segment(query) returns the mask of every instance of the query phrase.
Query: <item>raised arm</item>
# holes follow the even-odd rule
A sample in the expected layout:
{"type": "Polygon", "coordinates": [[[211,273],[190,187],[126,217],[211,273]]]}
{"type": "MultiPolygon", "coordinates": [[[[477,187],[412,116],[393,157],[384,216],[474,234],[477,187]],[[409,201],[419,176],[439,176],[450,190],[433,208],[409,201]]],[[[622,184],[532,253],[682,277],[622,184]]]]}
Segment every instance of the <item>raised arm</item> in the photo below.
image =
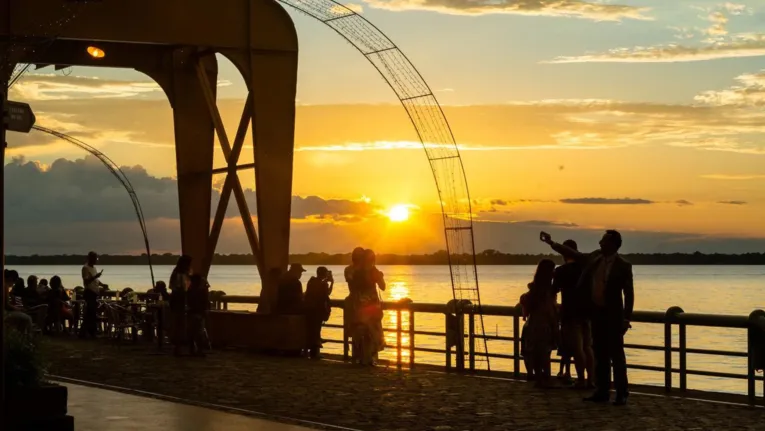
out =
{"type": "Polygon", "coordinates": [[[545,232],[540,232],[540,240],[545,243],[549,245],[552,249],[566,258],[573,259],[579,261],[586,260],[589,255],[580,252],[562,244],[558,244],[552,240],[551,235],[545,232]]]}

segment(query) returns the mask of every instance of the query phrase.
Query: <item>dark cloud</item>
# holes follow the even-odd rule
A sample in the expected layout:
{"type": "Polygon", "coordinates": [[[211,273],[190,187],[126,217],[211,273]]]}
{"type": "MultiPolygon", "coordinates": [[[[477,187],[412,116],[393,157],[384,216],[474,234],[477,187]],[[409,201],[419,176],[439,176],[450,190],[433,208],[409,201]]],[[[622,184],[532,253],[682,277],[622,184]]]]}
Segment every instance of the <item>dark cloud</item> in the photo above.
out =
{"type": "MultiPolygon", "coordinates": [[[[6,166],[6,207],[5,225],[7,253],[24,255],[82,253],[83,249],[95,249],[103,253],[142,253],[143,243],[130,200],[118,181],[93,157],[74,161],[59,160],[47,167],[18,158],[6,166]]],[[[292,224],[291,248],[294,253],[317,252],[345,252],[360,244],[385,244],[385,252],[426,253],[443,248],[442,217],[438,214],[421,214],[422,222],[411,226],[411,232],[391,243],[385,219],[377,216],[377,208],[371,204],[346,200],[295,196],[293,200],[293,215],[296,220],[313,219],[321,222],[296,222],[292,224]]],[[[538,253],[550,250],[537,239],[540,229],[550,232],[556,240],[575,239],[584,250],[595,249],[603,230],[587,228],[559,220],[522,220],[518,221],[476,221],[475,226],[475,249],[494,249],[510,253],[538,253]]],[[[177,185],[174,179],[152,177],[140,166],[122,168],[136,189],[145,213],[152,247],[155,252],[178,252],[180,247],[177,201],[177,185]]],[[[622,230],[625,252],[700,252],[743,253],[765,250],[765,239],[751,239],[716,237],[693,234],[622,230]]],[[[234,216],[236,212],[233,198],[220,238],[218,253],[246,253],[249,249],[241,224],[234,216]]],[[[246,198],[255,214],[254,191],[246,189],[246,198]]],[[[219,194],[213,192],[215,205],[219,194]]]]}
{"type": "Polygon", "coordinates": [[[719,204],[734,205],[747,205],[747,203],[746,201],[734,200],[729,200],[727,201],[720,201],[716,202],[719,204]]]}
{"type": "Polygon", "coordinates": [[[692,206],[693,204],[693,203],[687,200],[681,199],[674,202],[679,206],[692,206]]]}
{"type": "MultiPolygon", "coordinates": [[[[46,167],[34,162],[28,162],[18,157],[5,167],[5,218],[8,228],[18,223],[114,222],[131,221],[136,219],[130,198],[120,182],[93,156],[73,161],[61,159],[46,167]]],[[[121,167],[135,189],[146,219],[178,219],[177,182],[171,178],[159,178],[152,176],[141,166],[121,167]]],[[[294,196],[292,202],[292,213],[294,218],[301,219],[312,217],[352,220],[351,216],[362,217],[374,215],[377,209],[370,203],[333,199],[326,200],[317,196],[302,197],[294,196]]],[[[246,188],[245,196],[252,214],[256,211],[255,191],[246,188]]],[[[217,190],[212,191],[212,206],[216,208],[220,196],[217,190]]],[[[235,201],[231,199],[227,215],[236,214],[235,201]]]]}
{"type": "Polygon", "coordinates": [[[303,219],[311,217],[330,218],[335,218],[352,215],[359,218],[365,216],[370,216],[376,213],[375,207],[368,202],[333,199],[326,200],[317,196],[302,197],[296,196],[292,200],[292,217],[296,219],[303,219]]]}
{"type": "Polygon", "coordinates": [[[490,201],[490,204],[493,205],[505,206],[508,205],[508,201],[507,200],[499,199],[495,199],[490,201]]]}
{"type": "Polygon", "coordinates": [[[654,201],[644,199],[628,198],[613,198],[591,197],[587,197],[583,198],[572,198],[560,199],[560,202],[566,204],[581,204],[604,205],[634,205],[653,204],[654,201]]]}
{"type": "Polygon", "coordinates": [[[511,222],[516,225],[545,227],[549,226],[566,227],[578,227],[577,223],[563,222],[556,221],[534,220],[528,220],[524,221],[511,222]]]}

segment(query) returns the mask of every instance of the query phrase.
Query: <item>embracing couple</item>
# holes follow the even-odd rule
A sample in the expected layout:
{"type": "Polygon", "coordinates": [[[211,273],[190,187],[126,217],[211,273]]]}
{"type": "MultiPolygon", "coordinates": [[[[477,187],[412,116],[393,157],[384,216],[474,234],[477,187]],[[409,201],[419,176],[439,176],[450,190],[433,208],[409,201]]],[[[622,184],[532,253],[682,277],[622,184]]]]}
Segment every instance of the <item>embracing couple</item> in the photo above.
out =
{"type": "Polygon", "coordinates": [[[383,273],[376,267],[374,251],[360,248],[353,249],[351,257],[353,262],[346,268],[344,273],[349,289],[350,295],[346,298],[345,317],[345,326],[352,339],[352,347],[353,362],[363,365],[375,365],[378,353],[384,349],[385,344],[382,323],[383,314],[382,303],[377,289],[384,290],[386,286],[383,273]]]}

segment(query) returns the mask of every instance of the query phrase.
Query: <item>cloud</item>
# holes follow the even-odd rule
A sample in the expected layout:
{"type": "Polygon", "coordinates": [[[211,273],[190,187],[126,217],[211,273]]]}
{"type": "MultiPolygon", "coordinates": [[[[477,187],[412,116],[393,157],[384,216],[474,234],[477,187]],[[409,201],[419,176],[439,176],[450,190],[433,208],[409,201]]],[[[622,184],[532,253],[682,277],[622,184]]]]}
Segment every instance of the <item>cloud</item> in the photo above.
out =
{"type": "Polygon", "coordinates": [[[693,204],[693,203],[687,200],[683,199],[673,202],[679,206],[692,206],[693,204]]]}
{"type": "Polygon", "coordinates": [[[734,200],[731,200],[727,201],[721,201],[717,202],[718,204],[733,205],[739,205],[737,206],[743,205],[747,205],[747,203],[746,201],[734,200]]]}
{"type": "Polygon", "coordinates": [[[624,198],[613,198],[591,197],[584,198],[570,198],[560,199],[560,202],[566,204],[576,204],[599,205],[643,205],[656,203],[653,201],[644,199],[624,198]]]}
{"type": "MultiPolygon", "coordinates": [[[[7,253],[12,254],[38,254],[81,253],[93,248],[103,253],[142,253],[143,244],[130,201],[122,187],[98,161],[89,157],[75,161],[59,160],[47,165],[18,158],[7,164],[5,188],[6,197],[5,224],[7,253]]],[[[399,230],[396,235],[379,214],[380,208],[367,199],[330,199],[313,196],[294,196],[292,203],[291,249],[295,254],[315,251],[346,252],[359,244],[368,244],[382,252],[405,253],[426,253],[443,248],[442,216],[437,213],[420,212],[417,216],[420,221],[395,227],[399,230]]],[[[501,220],[476,220],[475,227],[477,250],[490,248],[513,253],[535,253],[548,251],[537,241],[540,228],[549,231],[557,238],[573,238],[585,248],[595,248],[603,229],[584,226],[571,221],[530,217],[517,219],[505,214],[501,220]]],[[[155,252],[178,252],[180,247],[177,199],[177,184],[173,178],[156,178],[139,166],[123,168],[136,190],[146,216],[150,241],[155,252]]],[[[706,236],[697,234],[622,230],[625,240],[625,252],[692,252],[698,250],[706,252],[746,252],[765,246],[765,240],[706,236]]],[[[248,253],[248,246],[232,200],[219,244],[219,253],[248,253]]],[[[646,199],[620,199],[590,198],[586,202],[642,201],[646,199]]],[[[254,191],[247,189],[245,195],[254,214],[254,191]]],[[[526,200],[485,199],[498,205],[526,200]]],[[[213,191],[213,207],[217,205],[218,193],[213,191]]],[[[728,205],[743,205],[742,201],[729,201],[728,205]]]]}
{"type": "MultiPolygon", "coordinates": [[[[452,130],[459,131],[458,148],[462,151],[595,150],[637,146],[669,146],[757,155],[765,153],[765,111],[758,109],[762,104],[764,71],[740,75],[731,87],[703,92],[686,104],[638,103],[601,99],[550,99],[515,102],[501,105],[443,106],[452,130]],[[475,127],[488,124],[492,127],[475,127]]],[[[41,125],[71,134],[98,148],[118,144],[122,149],[135,146],[173,149],[172,113],[166,101],[137,98],[52,100],[32,101],[41,125]]],[[[304,153],[323,153],[302,156],[332,160],[343,158],[342,152],[383,151],[422,151],[424,145],[418,141],[404,110],[398,105],[355,105],[297,105],[295,135],[296,151],[304,153]]],[[[29,147],[35,147],[38,154],[44,151],[41,147],[56,141],[36,132],[29,135],[11,134],[9,139],[9,155],[34,154],[29,147]]],[[[241,101],[223,99],[218,102],[221,114],[231,133],[241,113],[241,101]]],[[[426,143],[424,147],[433,150],[452,146],[442,143],[426,143]]],[[[248,141],[246,151],[253,148],[248,141]]]]}
{"type": "MultiPolygon", "coordinates": [[[[23,100],[50,100],[99,99],[124,98],[141,97],[163,92],[159,85],[152,80],[141,81],[113,80],[81,76],[33,73],[24,75],[11,89],[10,96],[23,100]]],[[[230,86],[231,82],[224,80],[220,80],[217,86],[230,86]]]]}
{"type": "Polygon", "coordinates": [[[432,11],[449,14],[465,15],[510,14],[541,16],[582,18],[599,21],[619,21],[623,19],[651,20],[646,14],[649,8],[636,7],[627,5],[611,4],[595,1],[573,0],[427,0],[364,0],[371,6],[375,8],[397,11],[418,10],[432,11]]]}
{"type": "Polygon", "coordinates": [[[735,35],[727,40],[699,46],[691,46],[672,43],[668,44],[645,47],[625,48],[616,48],[603,53],[596,53],[574,56],[559,56],[552,60],[544,62],[557,64],[566,63],[586,63],[590,62],[605,63],[663,63],[703,61],[730,58],[756,57],[765,55],[765,34],[758,34],[750,33],[735,35]]]}
{"type": "Polygon", "coordinates": [[[727,89],[716,91],[706,91],[694,97],[695,101],[706,105],[721,106],[758,107],[765,106],[765,69],[755,73],[749,73],[740,75],[735,78],[738,84],[727,89]]]}
{"type": "MultiPolygon", "coordinates": [[[[132,204],[124,188],[94,156],[72,161],[60,159],[47,166],[15,157],[5,168],[6,184],[5,191],[5,218],[7,224],[48,223],[128,222],[135,220],[132,204]]],[[[132,184],[140,201],[146,220],[175,219],[179,217],[176,179],[151,176],[141,165],[121,168],[132,184]]],[[[292,196],[292,218],[297,219],[339,220],[346,221],[368,217],[376,217],[380,207],[367,200],[326,199],[316,196],[292,196]]],[[[245,189],[245,196],[252,215],[256,214],[256,199],[254,190],[245,189]]],[[[212,191],[212,206],[214,212],[220,196],[217,190],[212,191]]],[[[227,215],[238,215],[235,202],[231,199],[227,215]]]]}
{"type": "Polygon", "coordinates": [[[705,179],[720,180],[724,180],[739,181],[744,180],[765,179],[765,174],[707,174],[699,176],[705,179]]]}
{"type": "Polygon", "coordinates": [[[727,35],[728,33],[727,28],[728,18],[723,12],[719,11],[715,11],[709,14],[708,19],[712,25],[706,30],[707,35],[714,37],[727,35]]]}

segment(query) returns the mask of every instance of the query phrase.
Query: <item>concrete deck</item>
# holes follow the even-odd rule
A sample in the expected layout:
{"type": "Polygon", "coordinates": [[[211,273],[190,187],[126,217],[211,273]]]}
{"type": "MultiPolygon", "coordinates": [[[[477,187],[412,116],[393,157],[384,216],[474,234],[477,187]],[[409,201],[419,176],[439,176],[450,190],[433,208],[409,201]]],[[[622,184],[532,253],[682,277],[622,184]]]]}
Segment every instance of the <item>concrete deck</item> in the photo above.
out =
{"type": "MultiPolygon", "coordinates": [[[[552,430],[613,430],[636,431],[663,430],[765,430],[765,409],[633,393],[628,406],[594,405],[582,401],[583,393],[566,389],[538,390],[527,383],[430,371],[426,369],[402,370],[379,368],[371,369],[338,362],[264,356],[236,351],[215,351],[206,358],[174,357],[167,352],[158,353],[155,345],[115,345],[103,340],[87,341],[63,339],[50,339],[47,345],[51,374],[180,398],[192,402],[199,402],[366,431],[441,430],[459,431],[552,430]]],[[[104,416],[121,416],[111,412],[108,402],[104,416]]]]}
{"type": "Polygon", "coordinates": [[[69,414],[75,417],[75,430],[80,431],[211,431],[217,430],[236,431],[309,431],[309,428],[263,420],[216,410],[175,403],[101,389],[64,383],[69,388],[69,414]]]}

